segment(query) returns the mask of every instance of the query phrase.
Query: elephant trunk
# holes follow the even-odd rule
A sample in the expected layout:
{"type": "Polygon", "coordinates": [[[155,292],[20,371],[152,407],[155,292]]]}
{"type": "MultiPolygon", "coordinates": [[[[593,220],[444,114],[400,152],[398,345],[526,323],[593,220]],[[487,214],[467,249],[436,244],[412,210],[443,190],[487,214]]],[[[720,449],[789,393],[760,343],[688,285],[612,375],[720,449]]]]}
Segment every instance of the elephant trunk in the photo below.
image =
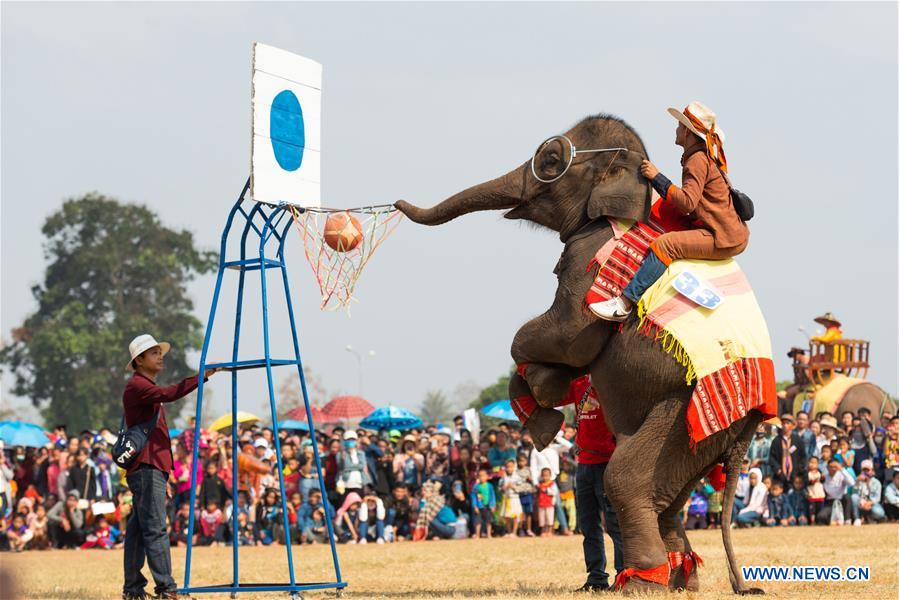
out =
{"type": "Polygon", "coordinates": [[[519,204],[523,196],[524,190],[525,174],[523,166],[495,179],[474,186],[456,194],[431,208],[420,208],[402,200],[395,203],[395,207],[413,221],[425,225],[440,225],[467,213],[485,210],[497,210],[511,208],[519,204]]]}

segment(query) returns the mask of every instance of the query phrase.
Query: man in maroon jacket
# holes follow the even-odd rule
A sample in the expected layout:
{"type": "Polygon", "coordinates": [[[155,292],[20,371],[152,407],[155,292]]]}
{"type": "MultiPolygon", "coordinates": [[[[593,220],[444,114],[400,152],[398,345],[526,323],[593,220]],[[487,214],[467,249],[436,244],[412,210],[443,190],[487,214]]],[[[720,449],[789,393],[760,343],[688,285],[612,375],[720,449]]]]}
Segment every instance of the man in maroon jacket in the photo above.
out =
{"type": "MultiPolygon", "coordinates": [[[[123,600],[142,600],[147,598],[144,588],[148,581],[141,572],[146,558],[155,583],[156,598],[177,599],[177,586],[172,576],[169,540],[166,531],[167,482],[173,466],[173,459],[165,414],[164,404],[180,399],[198,387],[198,375],[187,378],[179,383],[165,387],[158,386],[155,380],[164,367],[164,357],[170,348],[170,343],[156,341],[152,336],[145,334],[134,339],[129,346],[131,357],[127,368],[135,371],[124,389],[123,400],[126,426],[130,427],[156,418],[156,424],[139,457],[129,469],[126,476],[127,484],[133,495],[133,512],[126,529],[124,544],[124,577],[123,600]]],[[[206,379],[217,370],[208,368],[205,373],[206,379]]]]}

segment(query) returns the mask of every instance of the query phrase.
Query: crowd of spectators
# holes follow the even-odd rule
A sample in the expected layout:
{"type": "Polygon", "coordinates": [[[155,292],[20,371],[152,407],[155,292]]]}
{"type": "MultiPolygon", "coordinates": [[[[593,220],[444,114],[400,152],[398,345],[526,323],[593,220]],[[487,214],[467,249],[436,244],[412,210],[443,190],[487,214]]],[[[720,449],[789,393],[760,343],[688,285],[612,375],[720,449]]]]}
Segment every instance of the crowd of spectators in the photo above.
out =
{"type": "MultiPolygon", "coordinates": [[[[313,437],[300,431],[279,432],[283,473],[278,473],[273,429],[252,424],[239,432],[237,501],[234,505],[231,432],[205,432],[201,435],[195,494],[194,545],[228,545],[236,537],[240,545],[267,545],[275,543],[329,543],[329,528],[340,543],[359,544],[447,538],[573,535],[576,526],[574,428],[565,426],[551,446],[538,453],[527,431],[506,421],[474,438],[458,416],[453,427],[434,426],[406,431],[334,428],[313,437]],[[317,448],[324,473],[319,481],[313,443],[317,448]],[[281,495],[286,499],[286,520],[281,495]]],[[[759,426],[742,466],[733,516],[737,526],[829,525],[899,520],[899,418],[885,413],[882,428],[870,425],[870,414],[844,414],[840,423],[827,413],[811,417],[802,412],[759,426]]],[[[51,446],[40,448],[5,448],[0,459],[0,548],[12,551],[52,548],[119,548],[133,504],[122,473],[112,463],[109,452],[115,437],[108,429],[69,436],[62,425],[53,432],[51,446]]],[[[168,529],[172,546],[185,546],[189,538],[193,428],[172,439],[174,467],[169,480],[168,529]]],[[[722,493],[702,479],[681,513],[687,528],[715,528],[721,524],[722,493]]]]}

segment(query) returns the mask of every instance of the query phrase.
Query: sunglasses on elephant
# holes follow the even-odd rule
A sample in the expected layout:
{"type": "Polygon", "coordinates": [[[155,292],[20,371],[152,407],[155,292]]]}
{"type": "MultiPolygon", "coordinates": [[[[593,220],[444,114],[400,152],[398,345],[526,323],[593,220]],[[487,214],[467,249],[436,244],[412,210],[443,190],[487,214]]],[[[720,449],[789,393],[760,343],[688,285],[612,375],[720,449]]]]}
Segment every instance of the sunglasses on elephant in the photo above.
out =
{"type": "Polygon", "coordinates": [[[531,172],[537,180],[543,183],[551,183],[561,179],[572,165],[575,157],[580,154],[611,152],[622,152],[627,153],[632,151],[624,147],[592,149],[578,149],[567,136],[561,135],[548,138],[539,145],[531,160],[531,172]]]}

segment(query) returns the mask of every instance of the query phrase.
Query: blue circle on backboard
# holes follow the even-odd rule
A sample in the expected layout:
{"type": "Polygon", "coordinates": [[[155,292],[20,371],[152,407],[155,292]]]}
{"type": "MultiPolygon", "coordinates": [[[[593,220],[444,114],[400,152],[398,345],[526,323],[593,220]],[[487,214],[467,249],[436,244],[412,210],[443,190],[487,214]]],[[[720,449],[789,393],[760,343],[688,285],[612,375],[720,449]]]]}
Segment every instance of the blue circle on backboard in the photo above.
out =
{"type": "Polygon", "coordinates": [[[289,90],[283,90],[273,100],[270,113],[270,136],[275,158],[281,168],[288,171],[296,171],[302,163],[305,145],[305,133],[302,108],[295,94],[289,90]]]}

